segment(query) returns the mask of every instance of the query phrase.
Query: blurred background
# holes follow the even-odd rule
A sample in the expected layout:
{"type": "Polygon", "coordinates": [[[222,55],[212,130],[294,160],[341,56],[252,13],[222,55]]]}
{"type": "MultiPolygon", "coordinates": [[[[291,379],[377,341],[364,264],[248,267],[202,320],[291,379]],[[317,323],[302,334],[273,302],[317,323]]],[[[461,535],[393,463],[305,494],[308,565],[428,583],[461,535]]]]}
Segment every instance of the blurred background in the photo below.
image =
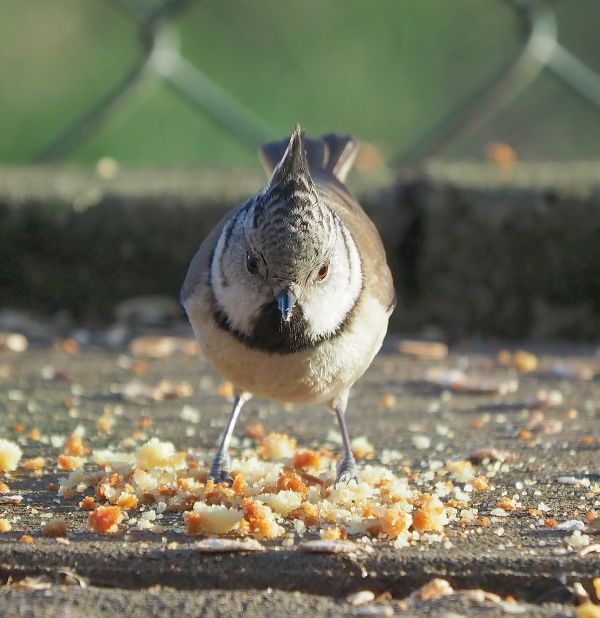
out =
{"type": "Polygon", "coordinates": [[[135,307],[150,308],[149,295],[168,300],[166,315],[182,317],[177,297],[190,259],[203,238],[224,213],[258,190],[264,181],[256,153],[262,142],[285,137],[299,120],[311,136],[334,131],[353,134],[363,143],[350,186],[381,231],[401,301],[392,321],[395,328],[412,331],[434,327],[451,337],[478,334],[507,337],[600,337],[600,0],[268,0],[2,0],[0,18],[0,331],[15,323],[1,319],[9,308],[59,318],[57,322],[105,324],[118,318],[120,303],[142,297],[135,307]]]}
{"type": "Polygon", "coordinates": [[[312,133],[335,131],[350,132],[372,145],[392,164],[417,161],[426,156],[449,158],[486,158],[493,143],[507,144],[521,160],[591,159],[600,156],[600,2],[596,0],[560,0],[544,2],[529,0],[329,0],[261,0],[255,3],[238,0],[3,0],[0,24],[0,162],[12,164],[57,160],[88,165],[107,155],[124,165],[189,166],[256,166],[256,147],[265,140],[285,135],[298,120],[312,133]]]}

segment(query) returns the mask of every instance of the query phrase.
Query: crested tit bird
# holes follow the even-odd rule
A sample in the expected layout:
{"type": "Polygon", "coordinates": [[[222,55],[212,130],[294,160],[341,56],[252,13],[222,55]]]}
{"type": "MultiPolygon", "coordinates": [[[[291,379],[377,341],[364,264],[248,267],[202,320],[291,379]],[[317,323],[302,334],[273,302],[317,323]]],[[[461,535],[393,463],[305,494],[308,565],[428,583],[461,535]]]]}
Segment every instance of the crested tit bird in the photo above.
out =
{"type": "Polygon", "coordinates": [[[266,187],[244,204],[227,214],[200,246],[189,267],[181,293],[182,302],[204,354],[235,387],[235,401],[210,471],[210,477],[219,482],[229,481],[229,443],[242,405],[253,395],[281,402],[327,403],[337,416],[345,451],[337,472],[336,483],[359,479],[345,419],[349,390],[370,365],[382,343],[395,302],[395,293],[382,242],[376,228],[343,184],[358,149],[352,137],[329,134],[317,140],[305,139],[298,125],[287,142],[265,144],[260,153],[270,178],[266,187]]]}

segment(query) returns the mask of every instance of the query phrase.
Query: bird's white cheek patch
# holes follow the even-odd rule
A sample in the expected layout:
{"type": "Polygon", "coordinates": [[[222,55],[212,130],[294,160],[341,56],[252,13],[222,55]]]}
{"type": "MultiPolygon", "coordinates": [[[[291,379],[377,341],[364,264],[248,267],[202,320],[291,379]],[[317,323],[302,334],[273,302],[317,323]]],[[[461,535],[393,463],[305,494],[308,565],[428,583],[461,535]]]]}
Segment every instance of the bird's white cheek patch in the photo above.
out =
{"type": "Polygon", "coordinates": [[[354,306],[359,296],[362,285],[362,279],[360,259],[353,242],[349,244],[350,256],[343,249],[337,250],[332,262],[329,277],[303,305],[303,310],[312,337],[316,339],[332,334],[338,329],[354,306]]]}
{"type": "Polygon", "coordinates": [[[260,298],[255,289],[250,289],[244,282],[236,281],[233,275],[229,277],[228,285],[224,285],[220,274],[221,262],[226,269],[228,260],[223,254],[224,240],[226,235],[224,230],[215,248],[211,269],[211,287],[218,307],[227,318],[230,325],[236,330],[247,335],[251,335],[253,318],[262,305],[260,298]]]}

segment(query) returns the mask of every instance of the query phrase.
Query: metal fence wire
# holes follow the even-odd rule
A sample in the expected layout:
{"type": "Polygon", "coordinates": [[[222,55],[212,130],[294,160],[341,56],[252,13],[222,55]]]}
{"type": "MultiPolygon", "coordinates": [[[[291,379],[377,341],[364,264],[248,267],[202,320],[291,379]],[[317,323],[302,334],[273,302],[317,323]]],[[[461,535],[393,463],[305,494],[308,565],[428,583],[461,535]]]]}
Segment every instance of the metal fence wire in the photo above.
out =
{"type": "MultiPolygon", "coordinates": [[[[126,76],[53,140],[33,156],[35,162],[45,162],[60,159],[90,138],[112,114],[127,104],[131,93],[149,79],[161,79],[180,96],[227,131],[238,141],[254,150],[262,143],[278,136],[277,131],[185,57],[181,51],[179,34],[172,18],[190,6],[195,0],[112,0],[128,12],[136,23],[141,55],[126,76]]],[[[509,6],[519,17],[522,43],[514,58],[476,92],[445,116],[440,123],[415,142],[401,149],[391,159],[392,164],[416,164],[430,157],[443,154],[459,134],[479,128],[506,107],[544,71],[549,71],[561,80],[564,86],[581,98],[590,101],[600,113],[600,75],[587,65],[560,42],[558,23],[553,7],[561,0],[496,0],[509,6]]]]}

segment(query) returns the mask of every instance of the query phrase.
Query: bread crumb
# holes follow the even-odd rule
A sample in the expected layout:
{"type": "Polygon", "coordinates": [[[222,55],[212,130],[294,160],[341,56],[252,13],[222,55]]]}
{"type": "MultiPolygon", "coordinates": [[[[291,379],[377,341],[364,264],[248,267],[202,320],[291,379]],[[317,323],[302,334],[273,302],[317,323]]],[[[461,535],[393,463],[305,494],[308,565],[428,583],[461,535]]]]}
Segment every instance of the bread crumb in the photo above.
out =
{"type": "Polygon", "coordinates": [[[100,506],[89,513],[88,525],[91,532],[106,534],[113,534],[118,532],[118,525],[122,523],[123,519],[123,514],[121,508],[117,506],[100,506]]]}
{"type": "Polygon", "coordinates": [[[188,535],[209,534],[224,534],[231,531],[238,526],[243,519],[243,515],[239,510],[217,505],[208,505],[198,501],[194,506],[193,511],[184,513],[184,521],[186,525],[186,531],[188,535]]]}
{"type": "Polygon", "coordinates": [[[370,457],[374,457],[374,449],[373,445],[369,442],[365,435],[355,438],[351,441],[351,447],[353,455],[358,459],[370,457]]]}
{"type": "Polygon", "coordinates": [[[342,529],[336,526],[332,527],[327,527],[320,530],[320,539],[330,541],[342,540],[346,540],[347,536],[345,530],[342,529]]]}
{"type": "Polygon", "coordinates": [[[302,496],[294,491],[288,490],[283,490],[275,494],[263,494],[259,496],[260,501],[264,503],[276,513],[280,515],[285,516],[296,509],[299,508],[302,501],[302,496]]]}
{"type": "Polygon", "coordinates": [[[157,438],[153,438],[139,448],[135,455],[138,466],[142,468],[168,468],[179,469],[185,467],[185,453],[176,453],[174,446],[171,442],[162,442],[157,438]]]}
{"type": "Polygon", "coordinates": [[[11,524],[9,520],[5,518],[0,518],[0,533],[2,533],[9,532],[12,528],[11,524]]]}
{"type": "Polygon", "coordinates": [[[234,397],[235,393],[233,384],[230,382],[224,382],[219,385],[218,393],[222,398],[231,399],[234,397]]]}
{"type": "Polygon", "coordinates": [[[264,428],[263,424],[259,422],[255,422],[248,426],[243,434],[247,437],[254,440],[258,440],[264,436],[264,428]]]}
{"type": "Polygon", "coordinates": [[[92,496],[86,496],[79,504],[80,508],[84,510],[91,510],[95,509],[97,505],[94,497],[92,496]]]}
{"type": "Polygon", "coordinates": [[[306,468],[311,469],[321,469],[324,464],[324,458],[317,452],[313,450],[301,450],[295,455],[292,466],[298,469],[306,468]]]}
{"type": "Polygon", "coordinates": [[[262,439],[259,450],[260,454],[266,459],[273,460],[278,460],[292,458],[294,457],[296,450],[296,439],[284,434],[272,432],[262,439]]]}
{"type": "Polygon", "coordinates": [[[77,433],[73,432],[69,437],[66,442],[63,449],[63,454],[73,456],[79,457],[87,455],[91,451],[85,445],[81,436],[77,433]]]}
{"type": "Polygon", "coordinates": [[[387,394],[383,395],[379,402],[379,407],[383,409],[390,409],[396,405],[396,398],[394,394],[390,393],[385,393],[387,394]]]}
{"type": "Polygon", "coordinates": [[[380,521],[380,525],[381,531],[385,533],[389,539],[396,539],[400,536],[406,533],[413,522],[413,518],[411,514],[407,512],[399,505],[393,505],[386,509],[384,514],[380,521]]]}
{"type": "Polygon", "coordinates": [[[5,439],[0,439],[0,471],[7,472],[13,471],[17,468],[22,456],[22,451],[18,445],[5,439]]]}
{"type": "Polygon", "coordinates": [[[67,471],[72,471],[78,469],[82,467],[84,463],[84,459],[80,457],[73,456],[62,454],[60,454],[57,459],[57,466],[60,470],[67,471]]]}
{"type": "Polygon", "coordinates": [[[277,524],[272,511],[268,506],[262,505],[250,498],[245,498],[242,503],[242,509],[244,513],[244,520],[248,526],[250,532],[254,533],[259,539],[272,539],[283,535],[285,531],[282,527],[277,524]]]}
{"type": "Polygon", "coordinates": [[[37,458],[28,459],[23,461],[22,466],[25,470],[32,471],[40,470],[44,468],[45,464],[45,459],[42,457],[35,457],[37,458]]]}
{"type": "Polygon", "coordinates": [[[61,518],[54,518],[49,521],[43,526],[42,530],[42,534],[47,537],[53,537],[51,538],[61,537],[65,537],[67,534],[67,525],[65,520],[61,518]]]}
{"type": "Polygon", "coordinates": [[[34,538],[30,535],[27,534],[23,534],[20,539],[21,542],[25,544],[31,544],[34,542],[34,538]]]}
{"type": "Polygon", "coordinates": [[[416,507],[412,514],[412,522],[413,528],[419,532],[442,532],[444,526],[447,522],[447,518],[445,508],[443,504],[437,496],[433,496],[429,494],[421,494],[416,504],[416,507]]]}
{"type": "Polygon", "coordinates": [[[512,355],[512,363],[513,367],[517,369],[520,373],[529,373],[533,372],[537,369],[538,365],[538,361],[537,357],[533,354],[523,350],[519,350],[512,355]]]}

